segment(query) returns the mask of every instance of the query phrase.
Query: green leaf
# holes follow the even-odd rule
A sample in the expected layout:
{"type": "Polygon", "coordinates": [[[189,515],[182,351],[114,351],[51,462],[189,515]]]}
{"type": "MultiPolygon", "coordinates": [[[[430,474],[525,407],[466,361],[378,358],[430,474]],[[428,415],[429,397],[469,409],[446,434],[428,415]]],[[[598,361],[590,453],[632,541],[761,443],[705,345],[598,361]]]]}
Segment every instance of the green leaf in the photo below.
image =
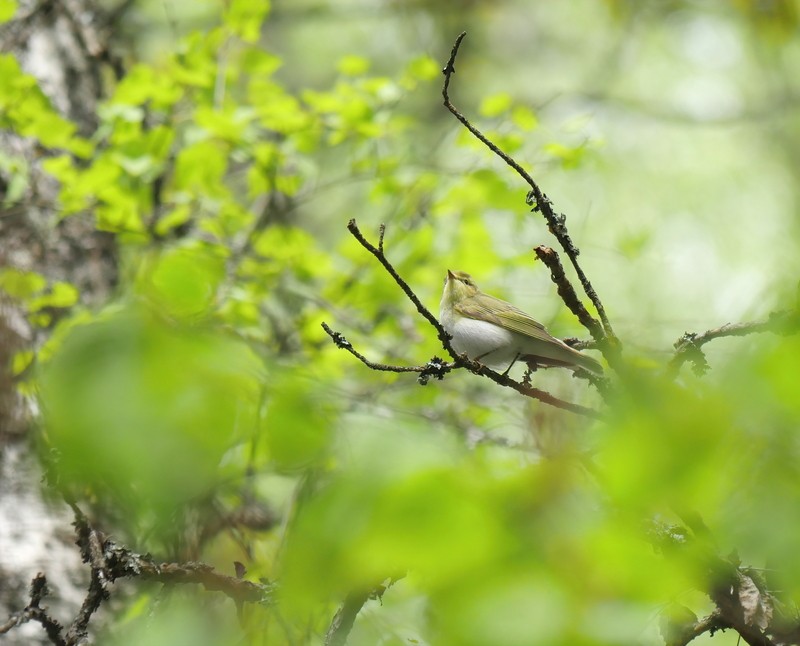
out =
{"type": "Polygon", "coordinates": [[[69,283],[63,282],[56,282],[51,285],[49,292],[33,298],[29,303],[28,307],[31,312],[35,312],[44,308],[65,308],[70,307],[78,301],[79,293],[76,287],[69,283]]]}
{"type": "Polygon", "coordinates": [[[512,100],[511,96],[507,93],[500,93],[483,98],[479,108],[479,112],[482,116],[489,117],[496,117],[506,112],[511,108],[512,100]]]}
{"type": "Polygon", "coordinates": [[[7,22],[13,18],[18,8],[18,4],[16,0],[0,0],[0,23],[7,22]]]}
{"type": "Polygon", "coordinates": [[[531,131],[537,128],[539,124],[536,114],[528,107],[520,105],[515,105],[512,109],[511,115],[512,121],[517,127],[525,131],[531,131]]]}
{"type": "Polygon", "coordinates": [[[224,145],[213,141],[201,141],[186,147],[178,153],[176,160],[173,184],[174,189],[180,191],[186,191],[191,194],[202,195],[210,197],[221,197],[227,195],[228,191],[223,182],[223,177],[227,167],[228,158],[224,145]]]}
{"type": "Polygon", "coordinates": [[[297,98],[289,94],[281,87],[270,79],[256,76],[249,81],[247,90],[248,100],[255,108],[260,122],[265,128],[283,133],[303,132],[309,128],[312,122],[305,107],[301,105],[297,98]]]}
{"type": "Polygon", "coordinates": [[[224,277],[224,254],[219,250],[199,243],[193,246],[181,247],[167,251],[158,257],[151,266],[146,267],[139,280],[139,288],[153,303],[157,309],[179,319],[193,319],[208,313],[214,304],[219,286],[224,277]]]}
{"type": "Polygon", "coordinates": [[[0,169],[5,171],[8,183],[3,201],[3,204],[7,206],[18,201],[25,195],[29,182],[29,171],[27,162],[24,157],[18,156],[7,155],[0,151],[0,169]]]}
{"type": "Polygon", "coordinates": [[[405,72],[412,77],[421,81],[429,81],[439,77],[440,71],[439,64],[432,58],[426,55],[422,55],[412,60],[407,66],[405,72]]]}
{"type": "Polygon", "coordinates": [[[130,308],[71,329],[41,373],[41,403],[45,413],[43,442],[60,455],[55,467],[60,485],[73,491],[89,492],[104,505],[114,505],[127,528],[140,534],[145,524],[155,522],[155,538],[173,536],[180,528],[175,524],[183,506],[213,491],[219,476],[219,465],[224,453],[255,431],[261,394],[262,364],[246,345],[219,331],[164,322],[163,318],[142,310],[130,308]]]}
{"type": "Polygon", "coordinates": [[[359,56],[349,55],[341,58],[337,64],[337,69],[341,74],[354,77],[364,75],[369,69],[370,64],[368,59],[359,56]]]}
{"type": "Polygon", "coordinates": [[[173,229],[183,224],[189,220],[191,216],[191,208],[187,205],[179,205],[162,216],[158,221],[155,227],[155,232],[160,236],[164,236],[173,229]]]}
{"type": "Polygon", "coordinates": [[[269,264],[270,271],[274,273],[280,273],[291,267],[295,274],[302,278],[307,278],[313,276],[323,275],[330,269],[330,259],[322,252],[318,250],[315,239],[307,232],[297,227],[272,226],[267,229],[257,236],[253,245],[255,252],[265,259],[269,264]]]}
{"type": "Polygon", "coordinates": [[[255,111],[249,108],[235,107],[230,107],[220,110],[207,106],[199,106],[195,114],[195,122],[204,128],[212,135],[235,143],[241,141],[245,136],[246,130],[248,125],[255,115],[255,111]]]}
{"type": "Polygon", "coordinates": [[[244,42],[252,43],[256,42],[260,36],[261,26],[270,9],[270,0],[231,0],[224,16],[225,25],[241,38],[244,42]]]}
{"type": "Polygon", "coordinates": [[[0,270],[0,288],[6,293],[13,298],[19,299],[24,301],[44,290],[47,284],[47,279],[39,273],[20,270],[12,268],[4,268],[0,270]]]}
{"type": "Polygon", "coordinates": [[[140,106],[149,101],[151,107],[157,110],[166,110],[177,102],[181,97],[183,92],[171,75],[144,64],[137,64],[132,67],[125,77],[117,86],[109,102],[103,108],[101,114],[107,118],[119,117],[126,120],[140,122],[144,114],[142,110],[129,111],[125,112],[124,108],[132,106],[140,106]]]}
{"type": "Polygon", "coordinates": [[[32,363],[35,357],[35,353],[31,350],[24,350],[15,353],[12,358],[11,369],[12,375],[16,377],[23,373],[32,363]]]}
{"type": "Polygon", "coordinates": [[[556,142],[552,142],[544,146],[544,150],[552,156],[560,160],[562,167],[566,169],[573,169],[579,166],[585,157],[587,149],[585,145],[580,145],[572,147],[556,142]]]}

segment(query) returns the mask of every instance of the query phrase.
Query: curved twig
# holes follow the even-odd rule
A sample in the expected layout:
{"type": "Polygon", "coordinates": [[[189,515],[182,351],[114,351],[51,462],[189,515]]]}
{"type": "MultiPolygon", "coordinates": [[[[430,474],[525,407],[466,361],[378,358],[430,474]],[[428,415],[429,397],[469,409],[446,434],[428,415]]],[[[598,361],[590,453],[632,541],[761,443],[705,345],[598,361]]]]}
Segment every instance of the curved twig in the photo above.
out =
{"type": "MultiPolygon", "coordinates": [[[[591,283],[578,263],[579,250],[572,241],[567,230],[564,215],[555,213],[551,202],[533,179],[522,166],[490,140],[463,115],[452,103],[449,97],[449,87],[452,76],[455,72],[455,60],[462,41],[467,33],[462,31],[455,42],[443,71],[445,77],[442,93],[445,107],[478,139],[515,171],[530,187],[527,201],[534,206],[533,211],[541,212],[547,223],[549,229],[559,242],[576,272],[584,290],[596,309],[603,327],[603,337],[611,343],[601,344],[601,350],[612,365],[616,364],[620,344],[614,332],[601,301],[591,283]]],[[[595,335],[596,330],[589,330],[595,335]]]]}
{"type": "Polygon", "coordinates": [[[358,227],[354,218],[348,222],[347,228],[360,244],[378,260],[416,307],[418,311],[437,331],[438,337],[445,349],[456,362],[459,356],[452,347],[450,343],[450,336],[444,329],[435,316],[430,312],[393,267],[384,254],[384,246],[385,224],[380,225],[379,247],[376,247],[365,238],[358,227]]]}
{"type": "Polygon", "coordinates": [[[736,336],[745,336],[751,334],[769,332],[777,334],[791,334],[800,331],[800,310],[786,310],[771,313],[766,320],[732,324],[730,323],[711,329],[699,334],[687,332],[674,343],[675,353],[667,365],[667,376],[674,378],[683,364],[687,361],[693,362],[695,373],[699,375],[705,374],[709,368],[707,361],[701,349],[703,345],[715,339],[736,336]]]}
{"type": "Polygon", "coordinates": [[[502,386],[511,388],[523,395],[537,400],[549,405],[594,419],[601,419],[602,415],[596,410],[559,399],[547,392],[515,380],[505,374],[501,374],[476,361],[472,361],[464,355],[456,353],[450,342],[450,336],[438,320],[426,307],[385,256],[383,241],[386,226],[381,225],[379,246],[377,247],[367,240],[357,226],[355,219],[351,219],[347,227],[356,240],[375,257],[393,278],[416,307],[420,314],[436,329],[439,340],[452,358],[453,362],[446,362],[436,357],[423,366],[395,366],[373,362],[354,349],[351,343],[341,334],[331,329],[326,323],[322,323],[322,327],[338,347],[345,349],[373,370],[396,372],[420,372],[420,383],[425,384],[430,376],[440,379],[449,371],[459,368],[464,368],[477,375],[483,376],[502,386]]]}

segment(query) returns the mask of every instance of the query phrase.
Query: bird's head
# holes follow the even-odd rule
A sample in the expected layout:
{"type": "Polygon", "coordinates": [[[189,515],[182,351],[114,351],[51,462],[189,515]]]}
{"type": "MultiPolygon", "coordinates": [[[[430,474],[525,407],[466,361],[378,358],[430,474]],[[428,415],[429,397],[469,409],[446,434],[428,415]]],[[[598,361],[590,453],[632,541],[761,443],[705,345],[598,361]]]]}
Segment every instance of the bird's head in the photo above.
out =
{"type": "Polygon", "coordinates": [[[465,272],[448,270],[445,281],[444,292],[444,298],[454,304],[479,293],[479,289],[470,275],[465,272]]]}

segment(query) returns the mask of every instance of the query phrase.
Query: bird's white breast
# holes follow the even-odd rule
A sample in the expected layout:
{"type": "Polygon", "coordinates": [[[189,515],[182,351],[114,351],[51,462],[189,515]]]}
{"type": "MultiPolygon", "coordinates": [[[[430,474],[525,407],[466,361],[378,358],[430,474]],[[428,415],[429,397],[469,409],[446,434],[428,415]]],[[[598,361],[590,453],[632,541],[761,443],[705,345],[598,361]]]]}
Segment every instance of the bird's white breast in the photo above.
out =
{"type": "Polygon", "coordinates": [[[480,359],[482,363],[492,366],[501,366],[505,367],[513,361],[517,352],[514,334],[498,326],[488,322],[456,315],[442,318],[442,324],[445,329],[453,338],[451,342],[454,350],[459,353],[466,353],[471,359],[480,359]]]}

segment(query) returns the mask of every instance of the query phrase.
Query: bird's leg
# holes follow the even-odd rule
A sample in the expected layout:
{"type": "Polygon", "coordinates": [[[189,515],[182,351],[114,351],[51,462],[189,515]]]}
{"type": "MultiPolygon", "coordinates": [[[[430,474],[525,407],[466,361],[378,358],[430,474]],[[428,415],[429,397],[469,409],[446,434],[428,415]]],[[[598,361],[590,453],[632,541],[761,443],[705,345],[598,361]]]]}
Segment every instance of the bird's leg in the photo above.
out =
{"type": "Polygon", "coordinates": [[[474,361],[479,362],[485,357],[491,354],[497,350],[497,348],[495,348],[484,353],[475,358],[474,361]]]}
{"type": "Polygon", "coordinates": [[[520,353],[517,353],[512,361],[506,369],[502,374],[502,376],[507,376],[510,370],[520,357],[520,353]]]}

